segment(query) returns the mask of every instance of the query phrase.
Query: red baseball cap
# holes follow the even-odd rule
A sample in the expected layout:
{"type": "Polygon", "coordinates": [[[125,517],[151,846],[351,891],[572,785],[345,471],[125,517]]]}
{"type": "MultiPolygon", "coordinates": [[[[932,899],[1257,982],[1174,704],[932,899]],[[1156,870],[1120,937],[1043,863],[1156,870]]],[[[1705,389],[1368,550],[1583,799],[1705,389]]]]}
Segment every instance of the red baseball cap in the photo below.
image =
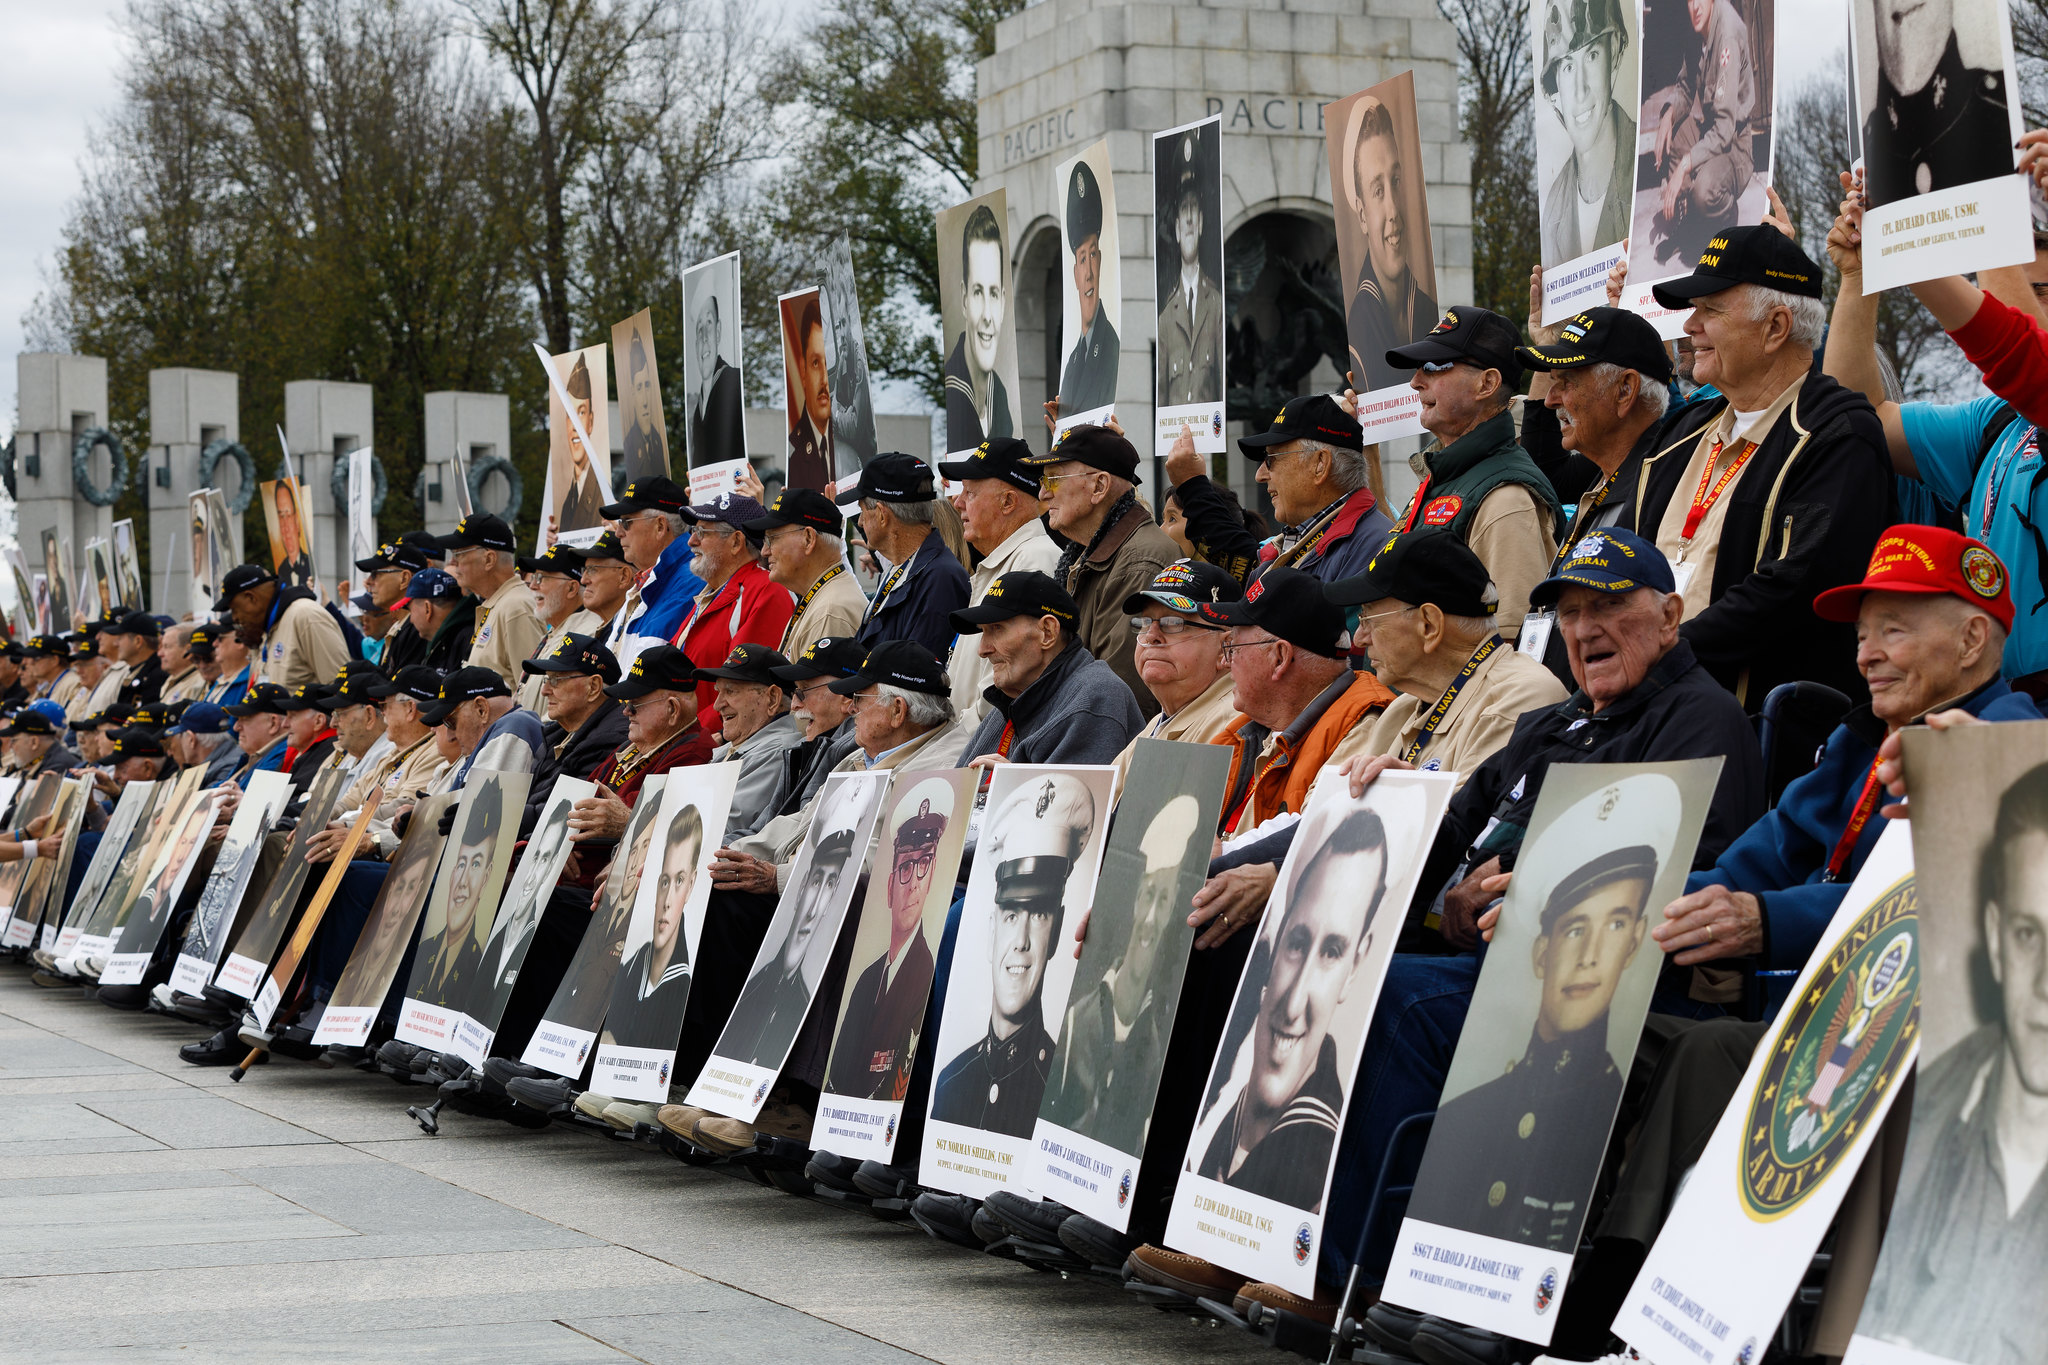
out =
{"type": "Polygon", "coordinates": [[[1989,613],[2009,632],[2015,615],[2006,567],[1992,551],[1979,541],[1938,526],[1896,525],[1883,533],[1876,545],[1863,581],[1823,591],[1814,601],[1815,614],[1826,620],[1852,624],[1857,618],[1864,595],[1873,591],[1952,595],[1989,613]]]}

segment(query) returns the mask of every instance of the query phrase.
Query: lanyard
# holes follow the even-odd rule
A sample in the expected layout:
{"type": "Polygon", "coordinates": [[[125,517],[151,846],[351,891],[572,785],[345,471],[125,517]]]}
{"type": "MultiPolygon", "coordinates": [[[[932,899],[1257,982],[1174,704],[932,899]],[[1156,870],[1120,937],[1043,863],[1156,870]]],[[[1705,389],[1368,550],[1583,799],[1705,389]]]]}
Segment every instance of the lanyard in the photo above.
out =
{"type": "Polygon", "coordinates": [[[863,617],[863,625],[881,609],[886,599],[900,584],[906,575],[916,555],[914,555],[895,568],[880,587],[863,617]]]}
{"type": "MultiPolygon", "coordinates": [[[[822,575],[805,593],[797,602],[789,624],[786,626],[781,645],[786,647],[790,637],[808,605],[827,584],[844,572],[845,564],[841,562],[836,564],[822,575]]],[[[781,652],[787,652],[785,647],[781,652]]]]}
{"type": "Polygon", "coordinates": [[[1253,799],[1260,781],[1276,764],[1286,757],[1285,749],[1276,742],[1274,753],[1261,765],[1256,767],[1250,780],[1225,815],[1222,825],[1225,830],[1234,830],[1247,806],[1253,799]]]}
{"type": "Polygon", "coordinates": [[[2004,481],[2013,468],[2035,443],[2030,432],[2026,437],[2014,442],[2004,453],[2003,457],[1992,464],[1987,480],[1981,514],[1975,533],[1980,539],[1989,536],[2004,481]]]}
{"type": "Polygon", "coordinates": [[[1011,750],[1015,736],[1015,725],[1013,721],[1006,720],[997,745],[996,752],[998,757],[1007,758],[1011,750]]]}
{"type": "Polygon", "coordinates": [[[1425,501],[1432,476],[1425,474],[1398,529],[1401,534],[1410,530],[1425,501]]]}
{"type": "Polygon", "coordinates": [[[1504,642],[1496,633],[1477,649],[1426,717],[1416,739],[1402,755],[1403,762],[1414,763],[1440,727],[1463,687],[1474,675],[1478,669],[1504,642]]]}
{"type": "Polygon", "coordinates": [[[1550,572],[1554,575],[1570,556],[1572,548],[1578,538],[1575,533],[1578,527],[1586,525],[1595,517],[1614,487],[1616,475],[1604,474],[1599,482],[1581,498],[1571,526],[1561,541],[1553,558],[1550,572]]]}
{"type": "Polygon", "coordinates": [[[1855,848],[1877,807],[1884,790],[1878,780],[1879,759],[1874,757],[1870,770],[1842,835],[1836,844],[1828,860],[1824,881],[1832,883],[1842,881],[1855,848]]]}
{"type": "Polygon", "coordinates": [[[1723,443],[1717,439],[1712,446],[1709,460],[1686,515],[1681,532],[1681,541],[1690,543],[1701,522],[1758,447],[1755,442],[1739,441],[1736,456],[1717,479],[1713,472],[1723,450],[1723,443]]]}
{"type": "Polygon", "coordinates": [[[1298,563],[1314,552],[1327,534],[1350,495],[1346,494],[1304,523],[1300,536],[1291,548],[1275,557],[1273,564],[1284,566],[1298,563]]]}

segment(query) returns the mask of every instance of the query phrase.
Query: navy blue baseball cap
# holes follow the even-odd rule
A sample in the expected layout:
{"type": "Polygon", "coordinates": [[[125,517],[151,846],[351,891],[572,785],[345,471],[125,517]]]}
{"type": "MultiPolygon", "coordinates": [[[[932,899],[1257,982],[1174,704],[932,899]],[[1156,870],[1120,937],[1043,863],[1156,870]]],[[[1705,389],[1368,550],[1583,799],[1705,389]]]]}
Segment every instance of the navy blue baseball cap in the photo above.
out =
{"type": "Polygon", "coordinates": [[[186,734],[217,734],[226,732],[232,728],[232,719],[219,705],[197,700],[184,710],[175,724],[165,731],[165,735],[186,734]]]}
{"type": "Polygon", "coordinates": [[[1557,573],[1536,585],[1529,594],[1532,607],[1551,607],[1566,586],[1577,585],[1610,594],[1623,594],[1647,587],[1667,594],[1675,590],[1675,580],[1666,557],[1649,541],[1628,531],[1610,528],[1589,533],[1572,546],[1568,557],[1557,573]]]}
{"type": "Polygon", "coordinates": [[[407,599],[424,599],[432,601],[457,601],[464,595],[452,575],[445,570],[429,568],[416,572],[408,584],[407,599]]]}

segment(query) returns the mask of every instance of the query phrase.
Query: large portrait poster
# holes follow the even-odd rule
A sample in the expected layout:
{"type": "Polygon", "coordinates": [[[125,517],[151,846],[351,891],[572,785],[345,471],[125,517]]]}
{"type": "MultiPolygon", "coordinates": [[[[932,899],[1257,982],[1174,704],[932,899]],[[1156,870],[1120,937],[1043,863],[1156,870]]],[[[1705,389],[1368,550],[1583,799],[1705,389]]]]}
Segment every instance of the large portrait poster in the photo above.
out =
{"type": "MultiPolygon", "coordinates": [[[[113,521],[111,528],[115,568],[123,603],[129,610],[147,610],[148,602],[140,566],[134,522],[130,518],[113,521]]],[[[294,485],[294,496],[299,514],[298,524],[306,547],[305,553],[310,557],[310,522],[302,491],[294,485]]],[[[317,572],[309,576],[308,585],[318,592],[317,572]]]]}
{"type": "Polygon", "coordinates": [[[1908,7],[1879,0],[1851,0],[1853,67],[1852,112],[1860,118],[1866,207],[1863,224],[1864,293],[1868,294],[1937,277],[2034,261],[2028,180],[2014,174],[2022,113],[2008,8],[2001,0],[1936,0],[1908,7]]]}
{"type": "Polygon", "coordinates": [[[1446,1081],[1382,1295],[1389,1302],[1547,1345],[1626,1080],[1664,956],[1649,936],[1652,920],[1682,891],[1723,760],[1714,758],[1657,764],[1557,764],[1546,774],[1446,1081]]]}
{"type": "Polygon", "coordinates": [[[1206,879],[1230,758],[1220,745],[1139,741],[1100,872],[1081,952],[1034,1132],[1026,1185],[1040,1194],[1123,1232],[1128,1226],[1132,1196],[1195,932],[1185,910],[1206,879]]]}
{"type": "Polygon", "coordinates": [[[1680,335],[1690,309],[1666,310],[1650,293],[1655,284],[1690,273],[1712,237],[1728,227],[1760,223],[1767,210],[1775,126],[1775,0],[1644,0],[1641,17],[1639,163],[1630,234],[1628,276],[1622,303],[1651,321],[1668,341],[1680,335]]]}
{"type": "MultiPolygon", "coordinates": [[[[347,453],[345,483],[347,495],[348,563],[375,555],[379,544],[376,525],[374,455],[372,447],[364,446],[347,453]]],[[[356,610],[351,603],[344,602],[344,608],[353,614],[356,610]]]]}
{"type": "Polygon", "coordinates": [[[510,867],[530,780],[530,774],[472,769],[460,790],[451,832],[445,843],[423,918],[415,959],[395,1031],[401,1040],[444,1051],[450,1048],[472,984],[483,969],[483,945],[487,940],[510,867]]]}
{"type": "Polygon", "coordinates": [[[1359,416],[1366,443],[1422,432],[1419,399],[1409,385],[1411,371],[1388,364],[1387,352],[1426,336],[1440,317],[1412,71],[1323,107],[1335,207],[1335,226],[1344,293],[1352,384],[1359,394],[1359,416]]]}
{"type": "MultiPolygon", "coordinates": [[[[41,926],[35,945],[48,952],[54,949],[70,907],[63,900],[69,886],[69,874],[75,860],[78,842],[93,796],[89,780],[68,778],[53,811],[51,829],[61,838],[60,851],[46,868],[31,871],[25,890],[21,913],[36,913],[41,926]]],[[[15,924],[9,924],[9,943],[13,944],[15,924]]]]}
{"type": "Polygon", "coordinates": [[[936,215],[946,410],[946,457],[962,459],[987,439],[1022,436],[1007,201],[1001,189],[940,211],[936,215]]]}
{"type": "MultiPolygon", "coordinates": [[[[295,479],[285,478],[260,483],[265,523],[271,550],[272,567],[281,584],[319,591],[310,538],[311,523],[307,517],[302,489],[295,479]]],[[[116,526],[114,547],[116,567],[124,600],[131,591],[140,592],[139,582],[131,583],[120,531],[116,526]]]]}
{"type": "Polygon", "coordinates": [[[210,870],[169,980],[173,990],[197,996],[212,977],[225,946],[236,930],[235,909],[241,904],[261,852],[263,840],[293,794],[288,774],[269,770],[252,772],[247,790],[236,809],[210,870]]]}
{"type": "Polygon", "coordinates": [[[252,1000],[279,944],[312,867],[305,855],[305,844],[328,823],[347,784],[347,772],[341,769],[323,769],[315,778],[287,845],[280,872],[260,889],[260,901],[248,913],[216,978],[216,984],[243,998],[252,1000]]]}
{"type": "Polygon", "coordinates": [[[615,856],[616,877],[608,874],[576,950],[522,1056],[522,1062],[568,1077],[579,1077],[608,1007],[640,881],[648,859],[667,775],[659,774],[645,779],[618,848],[624,853],[623,867],[615,856]]]}
{"type": "Polygon", "coordinates": [[[693,503],[706,503],[719,494],[737,490],[737,477],[746,464],[740,316],[740,257],[736,251],[690,267],[682,275],[683,313],[687,348],[684,367],[684,399],[688,425],[687,454],[689,472],[688,491],[693,503]]]}
{"type": "Polygon", "coordinates": [[[28,563],[19,544],[6,549],[6,559],[15,592],[14,624],[18,639],[23,641],[42,629],[36,614],[37,599],[32,587],[28,563]]]}
{"type": "Polygon", "coordinates": [[[836,1006],[835,1029],[812,1136],[816,1149],[888,1164],[892,1158],[934,977],[936,955],[944,930],[979,774],[965,770],[909,775],[891,791],[889,810],[877,843],[852,948],[847,984],[836,1006]]]}
{"type": "Polygon", "coordinates": [[[834,406],[820,289],[812,287],[779,296],[778,305],[784,373],[784,406],[787,436],[787,487],[820,490],[833,479],[835,464],[832,415],[834,406]]]}
{"type": "Polygon", "coordinates": [[[1456,783],[1449,773],[1385,773],[1354,801],[1341,774],[1329,767],[1320,774],[1267,904],[1202,1097],[1168,1218],[1168,1245],[1305,1296],[1312,1293],[1331,1171],[1367,1028],[1422,864],[1456,783]]]}
{"type": "Polygon", "coordinates": [[[1921,966],[1915,943],[1914,859],[1907,828],[1893,821],[1868,857],[1770,1030],[1759,1040],[1746,1072],[1671,1211],[1614,1322],[1614,1330],[1652,1359],[1698,1358],[1705,1365],[1760,1358],[1879,1130],[1919,1045],[1914,1013],[1921,966]]]}
{"type": "Polygon", "coordinates": [[[934,1057],[935,1072],[918,1166],[920,1184],[981,1199],[997,1189],[1025,1189],[1031,1142],[1077,963],[1069,947],[1071,929],[1092,904],[1117,782],[1115,768],[1013,765],[994,770],[959,924],[934,1057]]]}
{"type": "Polygon", "coordinates": [[[662,1102],[667,1099],[711,883],[709,868],[730,810],[740,764],[727,762],[671,770],[656,818],[644,829],[652,844],[632,900],[632,911],[593,1068],[592,1088],[613,1097],[662,1102]]]}
{"type": "MultiPolygon", "coordinates": [[[[0,924],[5,930],[0,939],[6,946],[29,946],[35,921],[22,918],[28,909],[23,895],[29,874],[35,867],[34,861],[19,860],[0,868],[0,924]]],[[[61,773],[52,771],[40,775],[20,797],[9,817],[17,829],[54,812],[65,779],[61,773]]]]}
{"type": "Polygon", "coordinates": [[[822,258],[823,300],[830,391],[833,404],[832,427],[835,479],[856,479],[860,469],[878,453],[879,446],[850,241],[841,234],[822,258]]]}
{"type": "Polygon", "coordinates": [[[126,783],[70,902],[54,951],[57,957],[72,956],[94,917],[96,909],[136,833],[157,801],[157,784],[152,782],[126,783]]]}
{"type": "Polygon", "coordinates": [[[807,1017],[833,952],[862,868],[891,774],[885,770],[830,775],[821,789],[812,823],[795,857],[788,880],[731,1015],[688,1096],[688,1103],[750,1122],[757,1116],[807,1017]]]}
{"type": "Polygon", "coordinates": [[[1937,1360],[1992,1365],[2048,1359],[2041,1319],[2044,1246],[2048,1246],[2048,1179],[2044,1179],[2042,1135],[2048,1126],[2048,826],[2048,723],[2030,722],[1906,732],[1906,758],[1913,781],[1911,836],[1919,877],[1920,1054],[1903,1162],[1876,1271],[1846,1356],[1846,1365],[1930,1365],[1937,1360]]]}
{"type": "Polygon", "coordinates": [[[1108,141],[1104,139],[1054,167],[1053,205],[1061,213],[1062,317],[1057,432],[1082,423],[1101,423],[1113,413],[1117,393],[1120,356],[1119,326],[1123,322],[1119,235],[1108,141]]]}
{"type": "Polygon", "coordinates": [[[1221,115],[1156,134],[1153,139],[1157,329],[1155,452],[1163,457],[1184,431],[1190,434],[1199,453],[1224,451],[1225,300],[1222,290],[1221,115]]]}
{"type": "Polygon", "coordinates": [[[102,985],[135,984],[141,982],[190,876],[225,795],[217,789],[206,793],[181,815],[146,872],[141,891],[125,922],[100,977],[102,985]]]}
{"type": "Polygon", "coordinates": [[[366,1043],[414,932],[444,842],[437,829],[443,812],[457,797],[453,792],[425,797],[418,803],[346,965],[310,1042],[316,1045],[360,1046],[366,1043]]]}
{"type": "Polygon", "coordinates": [[[144,829],[144,835],[130,842],[79,946],[79,956],[111,955],[147,883],[146,873],[155,866],[158,856],[180,826],[192,803],[198,798],[201,769],[183,769],[144,829]]]}
{"type": "Polygon", "coordinates": [[[49,583],[51,614],[55,630],[68,630],[73,628],[74,616],[71,592],[72,573],[59,536],[56,530],[45,530],[42,534],[42,551],[44,570],[49,583]]]}
{"type": "Polygon", "coordinates": [[[1607,274],[1622,257],[1630,223],[1637,155],[1639,46],[1637,6],[1620,0],[1541,0],[1530,8],[1536,88],[1534,117],[1539,205],[1540,260],[1543,267],[1543,321],[1549,323],[1604,302],[1607,274]]]}
{"type": "MultiPolygon", "coordinates": [[[[188,496],[188,516],[190,535],[189,575],[190,579],[188,610],[196,620],[210,617],[219,579],[214,573],[212,559],[211,505],[206,490],[202,489],[188,496]]],[[[91,563],[93,542],[88,540],[83,580],[94,588],[91,592],[82,594],[93,606],[94,615],[106,608],[99,601],[98,582],[91,563]]]]}
{"type": "MultiPolygon", "coordinates": [[[[114,572],[112,550],[109,540],[95,537],[86,542],[87,573],[94,579],[97,598],[103,612],[121,606],[119,576],[114,572]]],[[[210,616],[212,609],[210,600],[205,612],[210,616]]]]}
{"type": "MultiPolygon", "coordinates": [[[[599,344],[547,358],[555,376],[549,387],[549,451],[543,506],[554,521],[559,541],[582,549],[594,542],[604,529],[600,508],[613,500],[608,475],[610,452],[605,345],[599,344]],[[575,409],[574,423],[564,397],[575,409]]],[[[536,554],[546,549],[546,524],[541,527],[536,554]]]]}
{"type": "Polygon", "coordinates": [[[618,408],[623,428],[622,449],[612,482],[620,489],[639,479],[670,476],[668,437],[656,362],[651,309],[644,309],[612,327],[612,353],[615,358],[618,408]]]}

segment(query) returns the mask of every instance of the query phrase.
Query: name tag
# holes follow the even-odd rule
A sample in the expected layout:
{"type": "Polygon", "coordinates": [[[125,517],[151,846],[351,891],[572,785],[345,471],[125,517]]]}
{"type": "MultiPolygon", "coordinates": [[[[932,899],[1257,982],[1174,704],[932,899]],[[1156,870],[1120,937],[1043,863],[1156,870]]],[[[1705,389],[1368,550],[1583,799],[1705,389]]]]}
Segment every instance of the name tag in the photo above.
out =
{"type": "Polygon", "coordinates": [[[1516,645],[1517,652],[1541,662],[1544,658],[1551,635],[1556,623],[1555,612],[1547,610],[1530,611],[1523,619],[1516,645]]]}

